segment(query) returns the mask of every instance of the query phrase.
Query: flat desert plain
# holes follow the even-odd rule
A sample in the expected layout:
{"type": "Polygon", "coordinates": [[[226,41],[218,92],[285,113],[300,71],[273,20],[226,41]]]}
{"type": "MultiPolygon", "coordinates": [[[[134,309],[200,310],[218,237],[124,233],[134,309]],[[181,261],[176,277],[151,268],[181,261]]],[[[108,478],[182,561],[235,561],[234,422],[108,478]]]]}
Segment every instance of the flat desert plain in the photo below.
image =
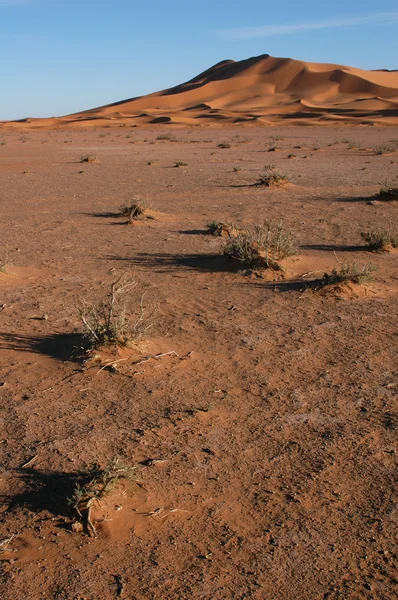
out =
{"type": "Polygon", "coordinates": [[[377,229],[398,235],[397,202],[375,199],[382,185],[398,176],[397,128],[391,126],[343,125],[188,127],[121,124],[112,127],[44,130],[3,127],[0,136],[1,203],[0,344],[0,391],[1,597],[5,600],[27,599],[70,600],[124,599],[389,600],[397,595],[396,416],[397,370],[397,249],[372,253],[360,234],[377,229]],[[111,283],[124,274],[137,284],[128,293],[128,311],[156,310],[153,325],[133,348],[108,348],[81,359],[81,307],[104,299],[111,283]],[[227,238],[209,234],[208,223],[219,220],[247,230],[261,224],[265,218],[290,230],[297,240],[296,253],[281,262],[282,270],[259,270],[222,255],[227,238]],[[107,494],[80,509],[75,497],[92,464],[103,470],[115,456],[134,473],[132,479],[119,479],[107,494]],[[327,275],[348,265],[367,266],[377,267],[368,282],[331,285],[327,275]],[[151,205],[148,214],[131,224],[117,209],[137,196],[151,205]],[[266,167],[289,178],[285,185],[254,186],[266,167]],[[79,162],[89,154],[94,162],[79,162]]]}

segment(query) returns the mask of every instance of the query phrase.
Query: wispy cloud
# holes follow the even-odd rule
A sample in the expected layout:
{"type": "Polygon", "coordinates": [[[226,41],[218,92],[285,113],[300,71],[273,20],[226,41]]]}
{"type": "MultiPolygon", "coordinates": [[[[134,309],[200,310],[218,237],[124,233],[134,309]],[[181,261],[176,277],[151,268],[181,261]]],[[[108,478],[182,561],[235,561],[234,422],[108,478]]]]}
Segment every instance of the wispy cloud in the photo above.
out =
{"type": "Polygon", "coordinates": [[[366,15],[357,17],[328,19],[328,20],[316,22],[309,22],[286,24],[278,24],[270,25],[241,27],[218,30],[217,33],[227,40],[241,40],[259,37],[265,37],[296,33],[312,30],[335,28],[340,28],[354,26],[371,26],[384,25],[398,23],[398,11],[393,11],[366,15]]]}

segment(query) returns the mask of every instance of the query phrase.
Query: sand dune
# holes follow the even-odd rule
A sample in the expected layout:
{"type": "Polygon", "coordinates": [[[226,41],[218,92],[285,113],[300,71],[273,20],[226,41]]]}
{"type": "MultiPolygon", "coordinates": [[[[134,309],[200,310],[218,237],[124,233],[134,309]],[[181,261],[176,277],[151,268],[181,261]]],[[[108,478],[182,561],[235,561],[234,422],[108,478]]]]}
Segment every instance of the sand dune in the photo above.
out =
{"type": "Polygon", "coordinates": [[[333,64],[320,64],[263,55],[238,62],[230,60],[220,62],[187,82],[172,88],[59,118],[45,119],[27,119],[7,124],[12,125],[20,123],[26,127],[83,126],[98,126],[113,122],[129,124],[170,123],[188,125],[250,122],[260,124],[283,120],[320,122],[341,121],[398,124],[398,71],[369,71],[333,64]]]}

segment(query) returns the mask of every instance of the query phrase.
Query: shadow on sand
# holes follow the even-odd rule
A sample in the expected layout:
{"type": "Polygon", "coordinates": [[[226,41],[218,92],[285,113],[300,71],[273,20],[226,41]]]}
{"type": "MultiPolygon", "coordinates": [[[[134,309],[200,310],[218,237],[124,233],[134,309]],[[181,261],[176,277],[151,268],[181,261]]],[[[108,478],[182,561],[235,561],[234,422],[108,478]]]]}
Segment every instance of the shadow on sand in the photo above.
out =
{"type": "Polygon", "coordinates": [[[302,245],[301,247],[302,249],[311,250],[326,251],[331,252],[329,251],[348,252],[363,252],[368,251],[368,247],[364,246],[355,245],[349,246],[351,245],[335,245],[331,244],[319,245],[313,245],[302,245]]]}
{"type": "Polygon", "coordinates": [[[44,336],[33,336],[14,334],[6,332],[0,332],[0,350],[12,350],[22,352],[28,352],[42,354],[63,362],[68,361],[79,362],[79,354],[83,345],[84,340],[82,335],[77,333],[69,334],[55,334],[44,336]]]}
{"type": "Polygon", "coordinates": [[[72,473],[60,472],[41,472],[31,468],[21,469],[16,469],[16,474],[18,478],[24,485],[24,490],[16,495],[4,495],[0,496],[0,500],[4,503],[8,505],[6,512],[15,510],[19,508],[23,508],[36,513],[40,513],[44,511],[59,517],[67,517],[71,515],[71,508],[68,502],[68,498],[72,496],[77,483],[82,484],[87,483],[87,478],[76,472],[72,473]]]}
{"type": "Polygon", "coordinates": [[[138,266],[150,269],[155,269],[173,271],[179,270],[183,267],[196,270],[210,272],[233,272],[247,268],[242,264],[219,254],[215,255],[211,254],[189,254],[185,255],[167,254],[156,254],[140,253],[130,258],[126,258],[114,256],[107,256],[105,259],[125,262],[129,268],[138,266]]]}

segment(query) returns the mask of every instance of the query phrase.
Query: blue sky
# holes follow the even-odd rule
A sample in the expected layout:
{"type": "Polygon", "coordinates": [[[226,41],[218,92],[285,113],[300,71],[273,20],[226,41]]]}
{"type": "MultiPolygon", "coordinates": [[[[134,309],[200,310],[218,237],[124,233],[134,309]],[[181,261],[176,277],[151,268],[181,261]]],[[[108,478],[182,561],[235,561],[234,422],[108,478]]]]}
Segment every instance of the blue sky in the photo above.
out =
{"type": "Polygon", "coordinates": [[[383,68],[398,69],[398,0],[335,0],[329,3],[318,0],[121,0],[0,0],[0,119],[62,115],[162,89],[186,81],[222,59],[239,60],[264,53],[316,62],[332,62],[369,69],[383,68]]]}

